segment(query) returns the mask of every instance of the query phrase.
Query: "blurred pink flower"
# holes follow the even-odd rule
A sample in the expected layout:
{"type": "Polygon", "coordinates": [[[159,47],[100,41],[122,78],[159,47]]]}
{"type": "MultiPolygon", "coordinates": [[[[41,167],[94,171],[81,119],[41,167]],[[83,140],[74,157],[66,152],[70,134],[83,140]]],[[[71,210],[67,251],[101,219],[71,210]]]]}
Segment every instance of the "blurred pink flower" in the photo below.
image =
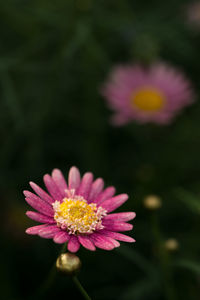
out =
{"type": "Polygon", "coordinates": [[[88,172],[81,178],[79,171],[76,167],[72,167],[69,172],[68,181],[67,185],[63,175],[59,169],[54,169],[51,176],[47,174],[44,177],[44,183],[49,193],[46,192],[33,182],[29,182],[36,194],[29,191],[24,191],[25,198],[28,204],[38,212],[30,211],[26,213],[28,217],[43,224],[28,228],[25,232],[32,235],[38,235],[44,238],[52,238],[55,243],[63,243],[68,242],[68,250],[75,253],[81,245],[86,248],[93,251],[98,247],[107,250],[111,250],[120,245],[118,241],[135,242],[135,239],[117,232],[131,230],[134,226],[126,222],[135,218],[135,213],[131,212],[111,213],[125,202],[128,198],[128,194],[122,194],[115,196],[115,188],[111,186],[104,189],[104,181],[100,178],[93,180],[93,174],[88,172]]]}
{"type": "Polygon", "coordinates": [[[194,2],[193,2],[186,6],[186,12],[188,23],[194,27],[199,29],[200,27],[200,1],[196,1],[194,2]]]}
{"type": "Polygon", "coordinates": [[[185,77],[183,73],[163,63],[156,63],[147,68],[143,67],[140,65],[121,65],[114,68],[100,91],[107,100],[110,108],[115,111],[112,121],[113,125],[117,125],[120,126],[132,121],[136,121],[140,123],[145,123],[149,122],[161,124],[169,124],[175,116],[186,106],[191,104],[194,100],[194,95],[189,80],[185,77]]]}

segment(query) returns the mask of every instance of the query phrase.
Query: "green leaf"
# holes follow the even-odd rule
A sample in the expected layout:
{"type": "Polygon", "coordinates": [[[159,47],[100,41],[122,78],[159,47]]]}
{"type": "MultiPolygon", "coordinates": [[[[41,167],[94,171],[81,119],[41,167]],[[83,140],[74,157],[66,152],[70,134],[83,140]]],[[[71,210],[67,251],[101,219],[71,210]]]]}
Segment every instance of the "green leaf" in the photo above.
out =
{"type": "Polygon", "coordinates": [[[199,198],[193,194],[181,188],[178,188],[175,192],[175,193],[179,200],[180,200],[185,203],[186,206],[194,213],[200,214],[200,198],[199,198]]]}
{"type": "Polygon", "coordinates": [[[184,268],[194,273],[199,276],[200,274],[200,265],[199,263],[195,261],[185,260],[180,260],[176,262],[175,265],[175,266],[179,267],[184,268]]]}
{"type": "Polygon", "coordinates": [[[136,265],[147,274],[152,278],[152,275],[154,278],[157,277],[157,271],[154,265],[145,258],[135,250],[130,248],[130,247],[123,245],[121,245],[120,248],[116,249],[116,253],[118,253],[123,256],[127,259],[131,261],[132,263],[136,265]]]}
{"type": "MultiPolygon", "coordinates": [[[[136,282],[135,284],[127,287],[125,292],[121,295],[120,299],[125,300],[130,300],[134,299],[135,300],[150,299],[150,295],[152,294],[159,288],[160,284],[159,277],[157,281],[154,281],[147,279],[136,282]],[[147,297],[148,295],[148,299],[147,297]]],[[[155,295],[154,293],[154,298],[152,299],[155,299],[155,295]]]]}

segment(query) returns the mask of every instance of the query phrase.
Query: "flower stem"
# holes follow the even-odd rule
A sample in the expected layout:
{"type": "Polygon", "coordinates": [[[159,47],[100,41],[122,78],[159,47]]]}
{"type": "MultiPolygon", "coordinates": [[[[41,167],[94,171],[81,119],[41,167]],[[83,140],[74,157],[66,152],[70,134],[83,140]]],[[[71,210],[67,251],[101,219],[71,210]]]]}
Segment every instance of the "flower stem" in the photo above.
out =
{"type": "Polygon", "coordinates": [[[155,213],[151,216],[152,227],[154,238],[158,248],[158,256],[163,274],[165,292],[166,300],[175,300],[176,298],[175,290],[173,284],[172,272],[171,267],[169,256],[166,250],[163,245],[164,245],[163,240],[162,233],[161,235],[159,223],[158,216],[155,211],[155,213]]]}
{"type": "MultiPolygon", "coordinates": [[[[54,263],[45,280],[43,283],[36,292],[33,298],[30,299],[43,299],[44,294],[47,292],[53,283],[56,277],[57,272],[55,263],[54,263]]],[[[61,254],[65,252],[67,245],[67,243],[65,243],[62,247],[59,254],[61,254]]]]}
{"type": "Polygon", "coordinates": [[[76,287],[77,287],[84,298],[84,299],[88,300],[92,300],[88,294],[87,294],[86,290],[85,290],[76,276],[73,277],[73,282],[75,283],[76,287]]]}

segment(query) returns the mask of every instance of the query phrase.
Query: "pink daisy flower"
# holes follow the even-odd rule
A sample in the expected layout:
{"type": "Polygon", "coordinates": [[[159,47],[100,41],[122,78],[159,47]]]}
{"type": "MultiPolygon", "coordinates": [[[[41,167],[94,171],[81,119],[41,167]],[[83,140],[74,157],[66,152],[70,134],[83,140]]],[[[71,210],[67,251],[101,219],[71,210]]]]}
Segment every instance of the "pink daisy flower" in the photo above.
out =
{"type": "Polygon", "coordinates": [[[171,67],[163,63],[156,63],[147,68],[140,66],[142,65],[116,66],[109,76],[108,81],[103,86],[102,93],[107,100],[109,105],[115,112],[112,121],[113,124],[118,126],[123,125],[134,120],[140,123],[145,123],[149,122],[161,124],[166,124],[170,123],[180,110],[193,102],[194,97],[190,82],[186,79],[182,73],[171,67]]]}
{"type": "Polygon", "coordinates": [[[79,251],[80,245],[90,250],[94,251],[96,247],[107,250],[111,250],[120,245],[118,241],[135,242],[135,239],[118,232],[132,230],[133,225],[126,223],[137,215],[133,212],[111,213],[125,202],[128,198],[128,194],[122,194],[115,196],[115,188],[111,186],[104,189],[104,181],[100,178],[93,180],[93,174],[88,172],[81,178],[79,170],[75,166],[69,170],[68,183],[59,169],[54,169],[51,176],[47,174],[44,177],[44,183],[49,193],[46,192],[33,182],[30,182],[30,185],[36,194],[29,191],[24,191],[25,198],[28,204],[37,211],[27,211],[26,215],[30,218],[43,224],[26,229],[26,233],[33,235],[38,235],[44,238],[52,238],[54,242],[60,244],[68,242],[68,250],[71,252],[79,251]]]}

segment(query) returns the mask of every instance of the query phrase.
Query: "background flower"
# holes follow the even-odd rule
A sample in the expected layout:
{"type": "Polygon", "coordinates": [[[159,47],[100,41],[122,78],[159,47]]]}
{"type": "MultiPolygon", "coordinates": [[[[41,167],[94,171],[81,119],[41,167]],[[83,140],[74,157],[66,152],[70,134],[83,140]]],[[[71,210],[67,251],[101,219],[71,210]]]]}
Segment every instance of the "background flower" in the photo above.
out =
{"type": "Polygon", "coordinates": [[[198,1],[196,1],[191,3],[186,6],[186,17],[188,22],[192,27],[197,28],[199,29],[200,27],[200,2],[198,1]]]}
{"type": "Polygon", "coordinates": [[[115,112],[115,113],[112,119],[113,124],[120,125],[133,121],[133,120],[142,123],[151,122],[161,124],[169,124],[175,116],[186,106],[192,103],[194,99],[194,95],[189,80],[180,72],[164,63],[155,63],[148,67],[143,67],[140,65],[135,65],[119,66],[114,68],[102,89],[102,93],[107,100],[109,105],[115,112]]]}

